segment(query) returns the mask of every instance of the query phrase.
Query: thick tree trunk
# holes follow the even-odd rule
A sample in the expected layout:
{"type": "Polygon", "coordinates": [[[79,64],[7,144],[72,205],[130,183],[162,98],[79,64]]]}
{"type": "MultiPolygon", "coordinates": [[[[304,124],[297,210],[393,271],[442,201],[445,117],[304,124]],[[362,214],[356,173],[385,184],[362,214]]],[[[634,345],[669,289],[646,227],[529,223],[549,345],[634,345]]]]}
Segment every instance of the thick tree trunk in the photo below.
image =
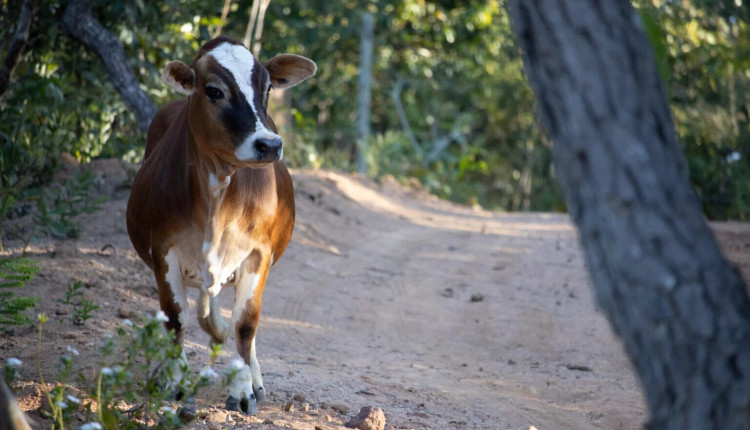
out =
{"type": "Polygon", "coordinates": [[[32,20],[36,10],[36,2],[33,0],[24,0],[19,16],[17,26],[5,56],[0,67],[0,97],[6,92],[10,84],[11,76],[14,69],[21,57],[29,36],[29,32],[32,20]]]}
{"type": "Polygon", "coordinates": [[[72,0],[66,8],[60,23],[62,28],[68,35],[96,53],[104,63],[109,75],[110,80],[128,107],[135,115],[140,130],[147,131],[151,121],[156,112],[155,106],[148,97],[140,88],[137,80],[128,64],[123,47],[119,40],[105,29],[91,14],[91,5],[94,0],[72,0]]]}
{"type": "Polygon", "coordinates": [[[510,10],[518,40],[524,52],[526,70],[537,97],[541,116],[553,142],[556,169],[572,218],[577,225],[598,300],[622,340],[642,382],[651,414],[649,429],[750,429],[750,301],[740,275],[724,260],[700,210],[698,199],[692,190],[648,40],[630,2],[611,0],[510,0],[510,10]]]}
{"type": "Polygon", "coordinates": [[[32,430],[24,414],[21,410],[15,398],[10,390],[5,383],[4,377],[0,377],[0,430],[32,430]]]}

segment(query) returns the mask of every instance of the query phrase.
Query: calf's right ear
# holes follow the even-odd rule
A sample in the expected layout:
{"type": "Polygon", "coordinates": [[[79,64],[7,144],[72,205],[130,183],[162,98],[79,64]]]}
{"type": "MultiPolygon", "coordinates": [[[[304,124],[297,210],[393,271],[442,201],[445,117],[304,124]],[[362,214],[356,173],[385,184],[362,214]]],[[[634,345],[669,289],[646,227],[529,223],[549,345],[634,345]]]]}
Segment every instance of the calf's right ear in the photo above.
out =
{"type": "Polygon", "coordinates": [[[195,72],[188,66],[184,63],[179,61],[170,61],[167,65],[162,73],[162,80],[166,85],[180,93],[189,96],[195,91],[195,72]]]}

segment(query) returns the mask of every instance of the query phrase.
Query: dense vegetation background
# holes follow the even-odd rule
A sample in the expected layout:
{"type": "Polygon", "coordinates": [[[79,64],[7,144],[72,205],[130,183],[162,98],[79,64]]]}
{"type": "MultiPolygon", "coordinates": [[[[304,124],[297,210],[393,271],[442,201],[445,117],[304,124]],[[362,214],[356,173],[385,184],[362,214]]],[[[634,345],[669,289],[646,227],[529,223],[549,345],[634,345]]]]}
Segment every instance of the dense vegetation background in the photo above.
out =
{"type": "MultiPolygon", "coordinates": [[[[435,194],[460,202],[510,210],[565,210],[564,202],[555,182],[549,143],[536,119],[533,94],[524,77],[521,57],[511,32],[505,1],[438,1],[410,0],[386,1],[346,1],[272,0],[268,5],[259,47],[262,60],[283,52],[304,54],[318,63],[318,75],[308,83],[275,97],[285,138],[287,163],[293,167],[326,167],[354,171],[356,164],[357,85],[363,12],[374,16],[374,47],[370,136],[366,157],[370,176],[391,174],[405,181],[415,177],[435,194]]],[[[741,0],[636,0],[640,14],[659,61],[674,118],[688,161],[692,182],[702,199],[706,214],[713,219],[746,219],[750,213],[750,108],[747,97],[750,86],[750,13],[741,0]]],[[[137,162],[142,155],[144,138],[133,116],[112,85],[102,60],[63,31],[59,23],[69,1],[51,0],[37,3],[27,44],[6,92],[0,96],[0,213],[5,218],[13,204],[50,180],[63,152],[83,161],[98,157],[118,157],[137,162]]],[[[93,16],[122,43],[132,71],[153,102],[160,106],[178,97],[159,81],[160,71],[171,59],[189,62],[200,45],[218,33],[243,40],[253,8],[253,0],[230,1],[226,21],[221,20],[224,0],[97,1],[92,4],[93,16]]],[[[0,9],[0,58],[6,58],[21,10],[22,0],[3,0],[0,9]]]]}

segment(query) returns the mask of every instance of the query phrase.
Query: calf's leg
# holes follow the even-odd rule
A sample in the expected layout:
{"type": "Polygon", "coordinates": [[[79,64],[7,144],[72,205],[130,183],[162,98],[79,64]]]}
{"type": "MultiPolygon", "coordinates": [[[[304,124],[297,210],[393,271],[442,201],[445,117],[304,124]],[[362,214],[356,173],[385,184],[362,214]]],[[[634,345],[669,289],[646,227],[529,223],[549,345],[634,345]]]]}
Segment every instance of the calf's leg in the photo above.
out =
{"type": "Polygon", "coordinates": [[[188,311],[188,306],[185,291],[181,276],[179,262],[174,250],[169,250],[163,259],[154,258],[154,272],[158,286],[160,307],[167,319],[164,323],[166,330],[174,330],[175,336],[175,343],[179,344],[182,350],[180,361],[170,381],[166,381],[166,389],[175,391],[176,400],[182,400],[183,393],[176,390],[178,382],[182,377],[182,373],[179,369],[188,365],[183,346],[185,323],[188,311]]]}
{"type": "Polygon", "coordinates": [[[227,409],[238,410],[254,416],[257,412],[256,402],[266,400],[262,377],[255,350],[255,336],[260,318],[262,295],[270,264],[270,255],[262,255],[256,249],[250,256],[243,265],[240,277],[236,284],[235,299],[232,316],[232,328],[234,332],[238,356],[232,364],[239,370],[230,387],[227,402],[227,409]]]}

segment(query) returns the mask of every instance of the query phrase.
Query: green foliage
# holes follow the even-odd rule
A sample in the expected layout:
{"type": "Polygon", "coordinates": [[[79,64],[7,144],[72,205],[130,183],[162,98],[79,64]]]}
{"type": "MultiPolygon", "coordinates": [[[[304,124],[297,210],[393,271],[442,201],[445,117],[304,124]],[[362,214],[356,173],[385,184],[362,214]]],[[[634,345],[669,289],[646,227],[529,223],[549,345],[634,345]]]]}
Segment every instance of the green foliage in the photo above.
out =
{"type": "Polygon", "coordinates": [[[27,325],[31,323],[29,316],[21,312],[35,307],[40,299],[36,297],[25,296],[15,297],[13,292],[6,290],[13,288],[20,288],[24,286],[27,281],[33,279],[40,268],[34,261],[24,258],[0,258],[0,331],[3,325],[27,325]]]}
{"type": "Polygon", "coordinates": [[[11,357],[6,360],[4,367],[4,380],[7,386],[13,391],[15,381],[18,375],[18,370],[22,363],[20,360],[14,357],[11,357]]]}
{"type": "MultiPolygon", "coordinates": [[[[82,372],[78,374],[84,392],[89,393],[87,399],[80,399],[70,394],[72,390],[68,383],[75,372],[75,358],[80,353],[69,346],[66,354],[61,357],[61,366],[56,385],[47,395],[49,410],[47,414],[57,429],[71,428],[72,417],[78,413],[83,413],[89,423],[86,428],[121,429],[174,429],[185,425],[176,410],[172,399],[176,392],[182,393],[183,398],[192,397],[201,388],[210,384],[217,375],[210,368],[220,353],[220,346],[214,347],[207,367],[197,375],[191,374],[180,348],[174,341],[174,332],[165,330],[162,323],[164,314],[158,313],[155,317],[143,320],[136,325],[126,319],[126,327],[117,328],[115,336],[105,338],[101,343],[99,359],[94,377],[88,380],[82,372]]],[[[231,383],[231,370],[223,378],[224,383],[231,383]]],[[[41,342],[43,319],[40,325],[40,346],[41,342]]]]}
{"type": "MultiPolygon", "coordinates": [[[[285,52],[307,55],[318,63],[317,76],[271,102],[285,141],[286,161],[293,167],[353,169],[359,56],[360,21],[363,11],[374,15],[375,31],[371,128],[374,143],[368,158],[372,175],[391,174],[403,179],[416,178],[443,198],[511,210],[564,210],[565,206],[554,177],[550,143],[536,120],[534,96],[524,77],[521,57],[511,31],[506,1],[384,0],[328,2],[293,0],[270,3],[265,21],[260,60],[285,52]],[[400,81],[404,86],[397,96],[411,131],[407,130],[398,114],[393,90],[400,81]]],[[[659,71],[669,89],[668,96],[687,157],[691,177],[709,217],[746,219],[750,205],[750,114],[746,96],[750,79],[750,12],[737,1],[683,0],[640,0],[635,2],[654,50],[659,71]]],[[[144,137],[110,83],[98,57],[62,33],[57,23],[67,3],[53,0],[40,5],[28,46],[8,92],[0,98],[0,218],[6,218],[14,202],[26,198],[25,189],[46,184],[62,152],[84,161],[100,156],[117,156],[136,162],[142,154],[144,137]]],[[[215,34],[223,4],[204,0],[159,0],[152,2],[94,2],[93,9],[98,20],[122,42],[131,67],[157,106],[179,98],[159,81],[160,72],[170,59],[189,62],[200,45],[215,34]]],[[[252,1],[234,1],[221,34],[243,39],[252,1]]],[[[0,7],[0,55],[6,48],[22,1],[6,0],[0,7]]],[[[76,234],[64,225],[55,225],[56,235],[76,234]]]]}
{"type": "MultiPolygon", "coordinates": [[[[504,1],[426,2],[418,0],[314,3],[298,0],[289,2],[271,2],[266,19],[266,31],[274,37],[264,37],[261,56],[269,57],[283,51],[306,55],[318,63],[318,73],[311,81],[290,91],[289,97],[294,108],[293,121],[286,121],[287,160],[293,166],[327,167],[354,170],[354,154],[357,80],[361,13],[366,10],[374,14],[375,30],[372,108],[373,145],[368,156],[371,173],[392,174],[400,178],[417,178],[430,189],[443,197],[466,203],[477,202],[487,206],[511,209],[544,209],[537,205],[534,192],[546,193],[545,208],[561,208],[562,197],[553,180],[549,147],[535,118],[533,94],[526,82],[518,49],[514,41],[504,1]],[[400,79],[405,83],[399,97],[414,137],[409,136],[397,114],[393,91],[400,79]],[[522,178],[528,178],[526,186],[521,185],[522,178]],[[533,142],[533,148],[527,149],[527,142],[533,142]]],[[[245,28],[229,26],[224,33],[238,37],[245,28]]]]}
{"type": "Polygon", "coordinates": [[[102,197],[91,199],[90,190],[94,183],[94,178],[89,170],[81,170],[74,177],[70,178],[62,185],[56,184],[42,192],[41,197],[37,201],[37,208],[39,212],[37,223],[44,232],[60,238],[75,238],[79,236],[81,229],[81,224],[74,219],[84,213],[91,213],[97,211],[106,198],[102,197]]]}
{"type": "Polygon", "coordinates": [[[74,308],[74,312],[71,318],[74,324],[79,325],[83,325],[85,321],[93,317],[91,313],[95,310],[99,309],[99,306],[94,305],[93,301],[84,299],[82,290],[80,291],[82,284],[80,280],[76,280],[69,283],[68,284],[64,299],[57,299],[59,303],[72,305],[74,308]]]}
{"type": "Polygon", "coordinates": [[[83,292],[79,290],[81,289],[82,285],[81,281],[76,280],[67,284],[67,288],[64,299],[57,299],[57,303],[68,304],[76,304],[72,301],[77,298],[82,299],[83,297],[83,292]]]}
{"type": "Polygon", "coordinates": [[[750,89],[750,14],[747,7],[739,7],[741,2],[728,1],[712,2],[700,0],[688,0],[677,3],[660,0],[642,0],[636,4],[649,19],[645,21],[647,29],[656,27],[652,39],[658,59],[665,54],[668,74],[669,100],[675,122],[687,159],[687,164],[693,185],[702,199],[705,213],[712,219],[747,219],[750,214],[750,105],[747,100],[750,89]]]}

